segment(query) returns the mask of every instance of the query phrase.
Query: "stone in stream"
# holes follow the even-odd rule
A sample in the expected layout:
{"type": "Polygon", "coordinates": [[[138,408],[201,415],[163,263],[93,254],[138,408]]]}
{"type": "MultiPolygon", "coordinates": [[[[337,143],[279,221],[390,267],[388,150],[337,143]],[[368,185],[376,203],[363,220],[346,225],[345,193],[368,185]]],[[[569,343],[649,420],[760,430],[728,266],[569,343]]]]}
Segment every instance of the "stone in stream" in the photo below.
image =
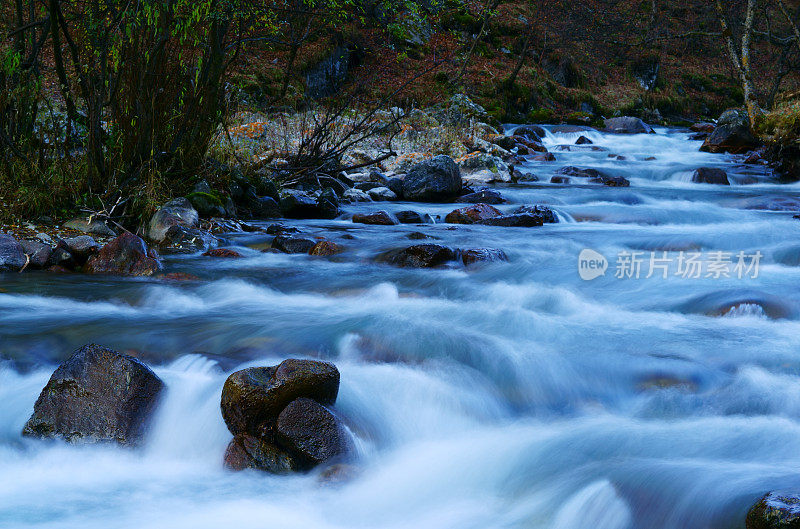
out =
{"type": "Polygon", "coordinates": [[[227,248],[217,248],[209,250],[202,254],[203,256],[221,258],[239,258],[244,257],[240,253],[234,250],[227,248]]]}
{"type": "Polygon", "coordinates": [[[529,215],[537,217],[541,217],[543,223],[558,223],[558,219],[555,213],[550,208],[543,206],[532,206],[524,205],[513,211],[512,214],[520,214],[529,215]]]}
{"type": "Polygon", "coordinates": [[[690,131],[698,133],[712,133],[716,126],[712,123],[706,122],[699,122],[691,125],[689,128],[690,131]]]}
{"type": "Polygon", "coordinates": [[[629,187],[630,183],[627,179],[621,176],[612,176],[602,175],[595,178],[589,179],[590,183],[596,183],[601,184],[608,187],[629,187]]]}
{"type": "Polygon", "coordinates": [[[175,225],[180,225],[189,228],[193,228],[197,227],[199,220],[199,216],[196,210],[192,206],[188,199],[181,197],[169,201],[162,206],[153,216],[150,221],[147,233],[147,237],[152,241],[161,242],[169,228],[175,225]]]}
{"type": "Polygon", "coordinates": [[[39,241],[29,240],[21,240],[19,242],[22,247],[24,252],[28,257],[30,261],[29,264],[30,267],[40,269],[46,266],[53,251],[52,247],[48,244],[39,241]]]}
{"type": "Polygon", "coordinates": [[[338,254],[344,251],[346,249],[344,247],[334,242],[326,240],[324,240],[314,244],[316,245],[309,250],[309,255],[318,256],[330,256],[338,254]]]}
{"type": "Polygon", "coordinates": [[[395,216],[401,224],[431,224],[434,222],[432,218],[429,214],[421,214],[417,212],[409,210],[405,210],[396,213],[395,216]]]}
{"type": "Polygon", "coordinates": [[[621,117],[606,119],[604,123],[605,125],[605,131],[617,134],[637,134],[644,133],[651,134],[656,133],[652,128],[639,118],[628,116],[623,116],[621,117]]]}
{"type": "Polygon", "coordinates": [[[19,272],[26,264],[28,260],[22,246],[12,235],[0,234],[0,272],[19,272]]]}
{"type": "Polygon", "coordinates": [[[383,186],[379,186],[371,189],[366,192],[374,201],[393,201],[399,199],[396,193],[387,187],[383,186]]]}
{"type": "Polygon", "coordinates": [[[372,225],[395,225],[399,223],[394,217],[384,210],[365,214],[354,214],[351,222],[372,225]]]}
{"type": "Polygon", "coordinates": [[[298,398],[287,405],[279,415],[276,424],[276,435],[279,443],[295,456],[297,462],[305,468],[310,468],[327,461],[345,456],[351,449],[349,436],[340,421],[326,408],[314,400],[307,398],[298,398]]]}
{"type": "Polygon", "coordinates": [[[584,178],[599,178],[603,176],[608,176],[603,173],[595,169],[590,168],[584,169],[572,166],[566,166],[559,168],[556,172],[557,175],[561,175],[573,177],[584,178]]]}
{"type": "Polygon", "coordinates": [[[514,129],[513,134],[516,136],[520,136],[527,139],[531,141],[539,141],[546,136],[546,131],[541,127],[537,125],[524,125],[514,129]]]}
{"type": "Polygon", "coordinates": [[[543,215],[534,215],[524,213],[520,214],[516,214],[504,215],[480,221],[477,224],[492,226],[509,227],[535,227],[542,226],[545,221],[543,215]]]}
{"type": "Polygon", "coordinates": [[[339,205],[338,199],[334,191],[330,188],[326,188],[316,200],[307,194],[301,191],[291,190],[285,191],[282,195],[280,201],[280,209],[285,217],[301,219],[305,218],[320,219],[333,219],[338,215],[339,205]]]}
{"type": "Polygon", "coordinates": [[[83,263],[91,256],[97,253],[102,246],[94,240],[90,235],[83,235],[71,238],[63,239],[67,249],[78,263],[83,263]]]}
{"type": "Polygon", "coordinates": [[[588,145],[593,144],[592,140],[591,140],[585,136],[581,135],[576,141],[575,144],[578,145],[588,145]]]}
{"type": "Polygon", "coordinates": [[[456,224],[473,224],[478,222],[503,215],[498,209],[488,204],[479,203],[473,205],[457,209],[448,214],[445,218],[445,222],[456,224]]]}
{"type": "Polygon", "coordinates": [[[455,198],[460,194],[462,186],[461,176],[459,168],[453,159],[445,155],[440,155],[431,159],[415,165],[403,179],[402,194],[406,200],[429,202],[444,201],[455,198]]]}
{"type": "Polygon", "coordinates": [[[491,262],[506,261],[508,260],[507,256],[503,250],[497,249],[478,248],[476,249],[468,249],[461,252],[462,263],[467,266],[480,262],[491,262]]]}
{"type": "Polygon", "coordinates": [[[292,401],[301,397],[313,399],[323,404],[333,404],[338,394],[340,376],[337,368],[332,363],[310,360],[289,359],[274,367],[254,367],[241,370],[230,375],[223,386],[221,402],[222,416],[228,428],[233,435],[247,434],[262,437],[273,429],[274,423],[281,411],[292,401]]]}
{"type": "Polygon", "coordinates": [[[271,244],[271,248],[290,254],[307,253],[319,242],[312,238],[294,235],[281,235],[276,235],[271,244]]]}
{"type": "Polygon", "coordinates": [[[748,512],[745,521],[746,529],[800,529],[800,495],[796,492],[770,492],[760,499],[748,512]]]}
{"type": "Polygon", "coordinates": [[[247,469],[253,469],[265,471],[276,474],[286,474],[298,470],[298,466],[291,454],[272,443],[246,434],[235,435],[229,444],[224,455],[224,464],[229,470],[240,471],[247,469]]]}
{"type": "Polygon", "coordinates": [[[159,246],[163,250],[167,251],[182,252],[205,251],[219,244],[219,240],[209,232],[201,229],[189,228],[180,225],[176,225],[169,228],[159,246]]]}
{"type": "Polygon", "coordinates": [[[720,153],[743,154],[758,147],[761,142],[751,133],[749,117],[746,111],[739,109],[727,109],[720,117],[716,127],[706,139],[700,150],[713,153],[720,153]]]}
{"type": "Polygon", "coordinates": [[[404,248],[392,250],[379,255],[377,261],[400,267],[425,268],[435,267],[456,259],[457,255],[453,250],[447,247],[435,244],[420,244],[404,248]]]}
{"type": "Polygon", "coordinates": [[[114,442],[125,445],[135,445],[142,440],[149,419],[156,406],[164,384],[151,370],[137,359],[98,345],[90,344],[82,347],[56,369],[35,404],[33,414],[26,424],[22,432],[24,436],[45,438],[58,437],[74,443],[114,442]]]}
{"type": "Polygon", "coordinates": [[[722,185],[730,185],[726,171],[716,168],[702,167],[694,171],[692,178],[692,182],[722,185]]]}
{"type": "Polygon", "coordinates": [[[506,203],[506,199],[497,191],[488,189],[484,189],[479,191],[467,194],[460,197],[457,201],[471,203],[498,204],[506,203]]]}
{"type": "Polygon", "coordinates": [[[150,276],[161,269],[161,263],[156,254],[148,249],[144,240],[128,232],[124,232],[110,241],[100,249],[98,253],[89,258],[84,268],[84,272],[98,274],[102,273],[140,276],[150,276]]]}

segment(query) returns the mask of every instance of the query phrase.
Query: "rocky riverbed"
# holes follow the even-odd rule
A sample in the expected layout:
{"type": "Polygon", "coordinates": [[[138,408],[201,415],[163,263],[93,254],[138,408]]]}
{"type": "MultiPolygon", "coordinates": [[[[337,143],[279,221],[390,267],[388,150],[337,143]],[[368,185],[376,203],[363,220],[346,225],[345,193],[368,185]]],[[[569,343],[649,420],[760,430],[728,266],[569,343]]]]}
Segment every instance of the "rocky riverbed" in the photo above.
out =
{"type": "Polygon", "coordinates": [[[760,158],[756,146],[729,148],[745,138],[730,114],[715,125],[697,124],[693,130],[652,127],[634,119],[611,120],[603,131],[575,126],[511,126],[487,134],[482,150],[392,161],[391,166],[339,175],[321,189],[242,188],[218,205],[204,188],[164,205],[143,233],[133,234],[94,218],[16,227],[0,239],[3,271],[0,298],[0,468],[0,527],[260,527],[267,523],[288,527],[546,527],[564,529],[791,527],[797,491],[800,305],[798,288],[800,187],[785,183],[760,158]],[[245,221],[224,218],[230,208],[249,213],[245,221]]]}

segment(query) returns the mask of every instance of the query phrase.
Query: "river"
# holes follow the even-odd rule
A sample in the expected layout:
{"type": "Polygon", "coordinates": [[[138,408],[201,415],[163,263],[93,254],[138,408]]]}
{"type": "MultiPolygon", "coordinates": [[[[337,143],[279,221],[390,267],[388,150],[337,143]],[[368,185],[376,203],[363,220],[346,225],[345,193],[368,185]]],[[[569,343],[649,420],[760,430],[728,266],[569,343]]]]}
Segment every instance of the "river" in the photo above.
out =
{"type": "MultiPolygon", "coordinates": [[[[741,165],[741,157],[702,153],[686,132],[657,128],[657,134],[625,136],[583,132],[599,149],[570,147],[581,133],[548,133],[545,142],[559,160],[518,168],[538,174],[539,181],[497,187],[511,203],[497,207],[507,212],[523,204],[548,204],[561,221],[538,228],[435,225],[366,226],[346,220],[285,222],[344,244],[348,251],[330,259],[260,252],[271,237],[255,233],[230,234],[243,259],[213,259],[196,255],[167,256],[167,271],[194,274],[198,281],[169,282],[161,280],[34,273],[3,275],[0,288],[0,528],[193,528],[344,528],[741,529],[747,508],[767,490],[800,487],[800,224],[800,186],[781,184],[763,167],[741,165]],[[244,366],[273,365],[290,356],[332,360],[342,373],[337,407],[357,441],[359,477],[341,486],[320,486],[314,473],[289,477],[224,471],[221,459],[230,437],[219,412],[220,393],[227,374],[244,366]],[[25,440],[19,434],[53,368],[89,341],[138,355],[165,381],[168,389],[141,451],[25,440]],[[420,231],[453,248],[503,248],[509,262],[439,269],[399,269],[372,261],[379,252],[409,244],[411,231],[420,231]],[[565,165],[596,168],[630,179],[629,188],[549,184],[552,172],[565,165]],[[732,186],[691,183],[692,170],[704,166],[727,169],[732,186]],[[579,255],[586,249],[607,271],[588,281],[579,275],[579,255]],[[707,268],[687,274],[687,258],[699,257],[707,268]]],[[[374,203],[346,206],[347,213],[410,209],[444,217],[453,204],[374,203]]]]}

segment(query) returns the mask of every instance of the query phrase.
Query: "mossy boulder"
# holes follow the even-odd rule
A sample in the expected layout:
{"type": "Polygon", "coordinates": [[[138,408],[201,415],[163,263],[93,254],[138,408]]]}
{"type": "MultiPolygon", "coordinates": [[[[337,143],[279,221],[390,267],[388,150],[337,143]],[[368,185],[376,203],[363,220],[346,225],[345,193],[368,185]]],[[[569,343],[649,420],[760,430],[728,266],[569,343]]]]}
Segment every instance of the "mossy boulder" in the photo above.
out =
{"type": "Polygon", "coordinates": [[[57,437],[73,443],[115,442],[124,445],[138,444],[143,438],[149,420],[164,386],[163,382],[146,366],[135,358],[95,344],[90,344],[80,348],[66,361],[56,369],[34,405],[34,412],[22,431],[24,436],[44,438],[57,437]]]}
{"type": "Polygon", "coordinates": [[[746,517],[746,529],[800,529],[800,494],[793,492],[770,492],[763,497],[751,508],[746,517]]]}

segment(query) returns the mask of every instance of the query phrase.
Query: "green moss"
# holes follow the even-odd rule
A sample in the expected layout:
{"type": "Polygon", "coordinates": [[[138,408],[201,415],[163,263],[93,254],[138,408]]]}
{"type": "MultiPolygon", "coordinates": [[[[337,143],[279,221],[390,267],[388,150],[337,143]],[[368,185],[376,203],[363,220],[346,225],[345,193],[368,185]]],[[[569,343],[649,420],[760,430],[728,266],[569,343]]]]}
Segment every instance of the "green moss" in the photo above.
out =
{"type": "Polygon", "coordinates": [[[526,116],[528,121],[532,123],[552,123],[555,118],[555,114],[553,110],[548,108],[539,108],[530,110],[526,116]]]}
{"type": "Polygon", "coordinates": [[[194,192],[187,195],[186,197],[190,202],[194,203],[198,200],[205,200],[215,206],[222,206],[223,203],[219,196],[213,193],[198,192],[194,192]]]}

